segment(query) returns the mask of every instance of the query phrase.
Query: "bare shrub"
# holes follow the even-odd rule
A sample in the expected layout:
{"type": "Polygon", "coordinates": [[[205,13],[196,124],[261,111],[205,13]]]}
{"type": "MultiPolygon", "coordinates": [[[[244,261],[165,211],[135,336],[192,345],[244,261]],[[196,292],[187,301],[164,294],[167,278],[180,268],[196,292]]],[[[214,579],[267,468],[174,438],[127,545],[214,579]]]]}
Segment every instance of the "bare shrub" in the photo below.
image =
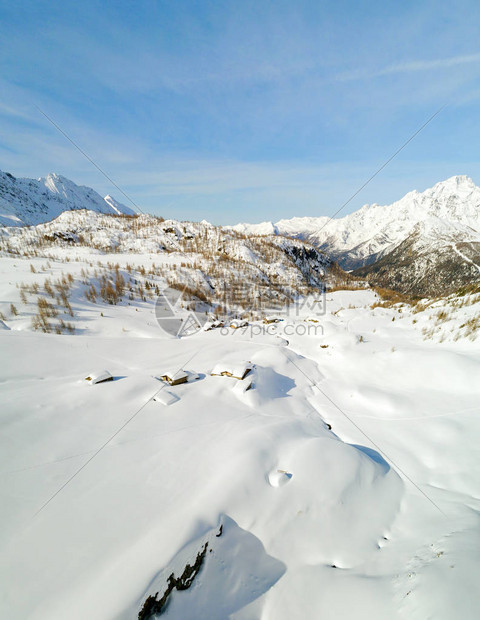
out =
{"type": "Polygon", "coordinates": [[[58,314],[58,312],[54,305],[50,303],[43,297],[37,297],[38,315],[43,316],[50,318],[55,318],[58,314]]]}

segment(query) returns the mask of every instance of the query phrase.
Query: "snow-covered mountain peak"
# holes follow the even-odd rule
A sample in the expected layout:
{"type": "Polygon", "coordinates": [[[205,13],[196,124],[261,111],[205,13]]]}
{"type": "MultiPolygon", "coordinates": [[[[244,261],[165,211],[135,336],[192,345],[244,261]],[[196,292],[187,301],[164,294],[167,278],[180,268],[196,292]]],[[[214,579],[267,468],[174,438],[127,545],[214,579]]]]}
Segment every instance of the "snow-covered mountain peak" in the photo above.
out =
{"type": "Polygon", "coordinates": [[[62,175],[59,175],[54,172],[48,174],[45,178],[39,177],[39,181],[44,183],[44,184],[49,186],[53,189],[56,189],[56,183],[61,184],[71,184],[75,185],[74,183],[62,175]]]}
{"type": "Polygon", "coordinates": [[[51,192],[63,196],[67,198],[76,192],[76,189],[87,190],[90,188],[78,186],[73,182],[61,175],[54,173],[50,173],[44,178],[40,178],[37,180],[51,192]]]}
{"type": "Polygon", "coordinates": [[[357,211],[340,219],[347,222],[373,212],[377,218],[392,220],[398,218],[405,220],[405,216],[416,222],[433,215],[449,219],[453,218],[460,221],[473,217],[476,221],[480,221],[480,213],[478,209],[480,202],[480,191],[471,178],[465,175],[458,175],[438,183],[423,192],[416,190],[409,191],[404,197],[390,205],[367,204],[357,211]]]}
{"type": "Polygon", "coordinates": [[[266,221],[256,224],[240,223],[232,227],[233,230],[240,233],[253,236],[266,236],[274,234],[284,234],[279,232],[276,226],[272,221],[266,221]]]}
{"type": "Polygon", "coordinates": [[[471,191],[477,188],[472,178],[465,175],[456,175],[449,178],[444,181],[438,183],[432,188],[432,192],[445,191],[445,190],[450,191],[471,191]]]}
{"type": "Polygon", "coordinates": [[[132,210],[109,196],[103,198],[92,188],[78,185],[66,177],[55,173],[51,173],[38,179],[16,178],[9,173],[0,172],[0,225],[34,225],[55,219],[64,211],[84,209],[106,214],[133,214],[132,210]]]}
{"type": "MultiPolygon", "coordinates": [[[[371,262],[391,251],[400,243],[410,236],[418,223],[425,223],[419,228],[430,237],[437,231],[449,230],[451,234],[465,235],[467,230],[475,235],[480,232],[480,191],[471,178],[465,175],[456,175],[438,183],[422,192],[412,190],[399,200],[389,205],[367,204],[349,215],[336,219],[325,217],[297,217],[282,220],[270,225],[275,233],[304,239],[329,252],[342,266],[350,269],[371,262]]],[[[243,233],[254,235],[267,234],[261,231],[267,228],[265,223],[255,225],[241,224],[243,233]]]]}

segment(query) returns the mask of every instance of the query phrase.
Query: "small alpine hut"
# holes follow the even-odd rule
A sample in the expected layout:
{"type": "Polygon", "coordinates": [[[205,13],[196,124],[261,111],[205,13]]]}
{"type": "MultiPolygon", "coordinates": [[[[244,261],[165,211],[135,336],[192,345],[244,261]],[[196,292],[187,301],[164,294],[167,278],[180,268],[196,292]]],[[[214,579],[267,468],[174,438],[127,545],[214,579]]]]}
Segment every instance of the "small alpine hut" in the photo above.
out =
{"type": "Polygon", "coordinates": [[[245,319],[235,319],[230,322],[230,328],[235,329],[243,328],[248,327],[248,321],[245,319]]]}
{"type": "Polygon", "coordinates": [[[250,362],[240,362],[232,364],[224,363],[220,363],[215,366],[211,373],[212,376],[226,376],[234,378],[239,380],[243,380],[251,371],[253,368],[253,364],[250,362]]]}
{"type": "Polygon", "coordinates": [[[279,317],[275,316],[266,316],[263,321],[265,325],[266,324],[275,324],[280,322],[281,320],[279,317]]]}
{"type": "Polygon", "coordinates": [[[179,370],[175,372],[169,371],[159,377],[164,381],[172,386],[178,385],[184,383],[188,382],[188,374],[182,370],[179,370]]]}
{"type": "Polygon", "coordinates": [[[221,320],[213,320],[204,324],[203,330],[206,331],[211,331],[211,330],[224,327],[224,322],[221,320]]]}
{"type": "Polygon", "coordinates": [[[92,385],[94,384],[103,383],[109,381],[113,381],[113,377],[109,371],[105,370],[103,371],[91,373],[84,379],[92,385]]]}

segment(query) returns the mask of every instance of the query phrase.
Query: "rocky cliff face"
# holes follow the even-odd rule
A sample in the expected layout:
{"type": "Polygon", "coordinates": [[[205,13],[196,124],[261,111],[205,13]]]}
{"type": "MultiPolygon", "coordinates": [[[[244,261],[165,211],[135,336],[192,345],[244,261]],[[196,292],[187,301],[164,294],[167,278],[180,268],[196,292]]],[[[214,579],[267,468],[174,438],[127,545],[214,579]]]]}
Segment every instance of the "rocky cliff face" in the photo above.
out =
{"type": "Polygon", "coordinates": [[[356,269],[352,275],[365,278],[372,284],[401,291],[416,297],[428,297],[449,294],[463,286],[480,280],[480,241],[465,241],[463,235],[455,230],[432,233],[425,224],[418,224],[412,233],[394,249],[372,264],[356,269]]]}

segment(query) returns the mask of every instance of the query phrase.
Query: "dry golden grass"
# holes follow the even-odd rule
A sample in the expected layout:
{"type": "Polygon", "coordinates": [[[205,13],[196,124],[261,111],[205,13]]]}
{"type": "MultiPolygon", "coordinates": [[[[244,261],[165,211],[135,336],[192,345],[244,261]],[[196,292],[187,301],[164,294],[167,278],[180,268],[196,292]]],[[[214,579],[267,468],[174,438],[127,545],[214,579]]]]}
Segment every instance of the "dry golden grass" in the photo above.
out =
{"type": "Polygon", "coordinates": [[[377,287],[375,287],[374,290],[380,298],[382,300],[376,302],[370,306],[372,310],[373,309],[378,307],[383,308],[389,308],[399,304],[408,305],[412,305],[416,303],[413,298],[403,293],[389,289],[377,287]]]}

